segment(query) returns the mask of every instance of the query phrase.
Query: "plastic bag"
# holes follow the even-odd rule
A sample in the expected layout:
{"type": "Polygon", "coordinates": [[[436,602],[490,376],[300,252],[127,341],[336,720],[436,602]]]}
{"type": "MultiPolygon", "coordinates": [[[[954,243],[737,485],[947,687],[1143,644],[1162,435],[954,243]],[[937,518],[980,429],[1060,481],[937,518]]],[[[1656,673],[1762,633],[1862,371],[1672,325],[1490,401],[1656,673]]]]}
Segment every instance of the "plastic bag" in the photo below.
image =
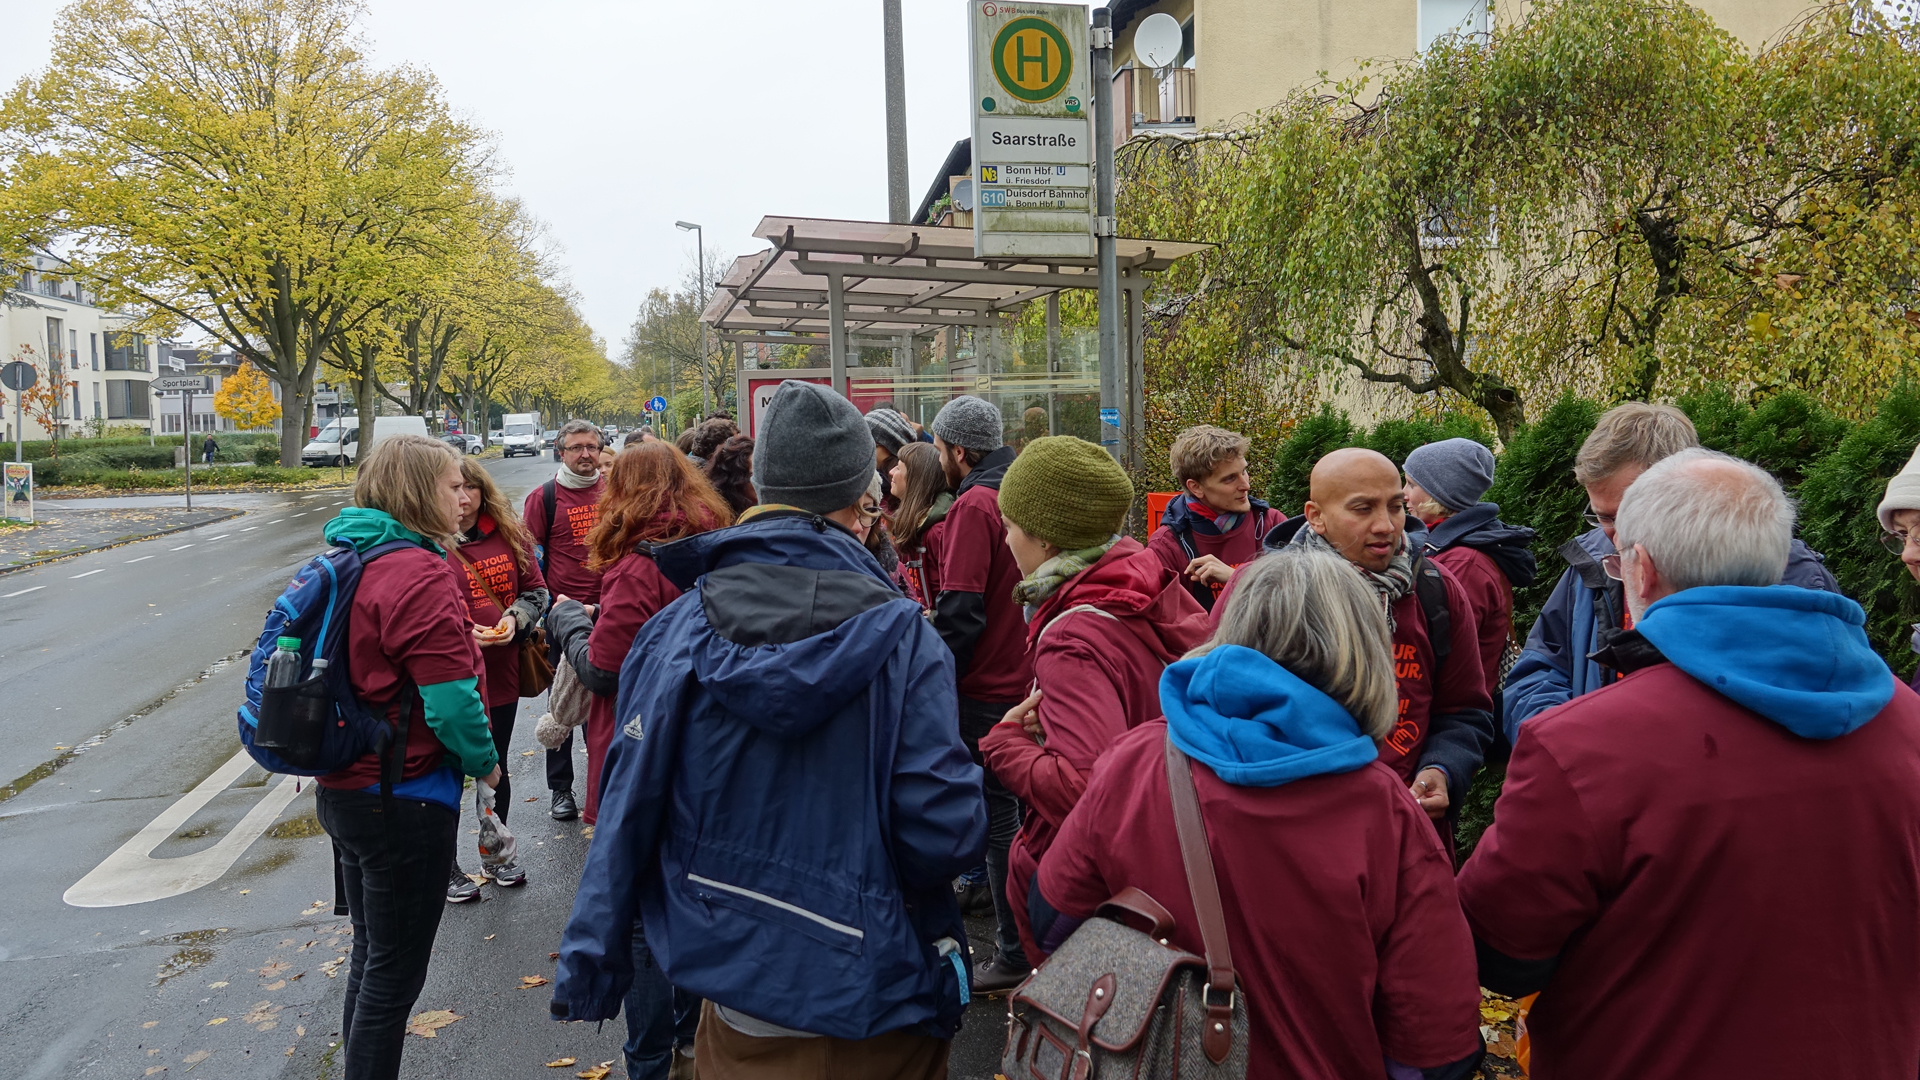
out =
{"type": "Polygon", "coordinates": [[[483,781],[475,780],[476,816],[479,822],[478,849],[484,869],[491,870],[514,862],[516,839],[507,826],[494,812],[496,796],[495,790],[483,781]]]}

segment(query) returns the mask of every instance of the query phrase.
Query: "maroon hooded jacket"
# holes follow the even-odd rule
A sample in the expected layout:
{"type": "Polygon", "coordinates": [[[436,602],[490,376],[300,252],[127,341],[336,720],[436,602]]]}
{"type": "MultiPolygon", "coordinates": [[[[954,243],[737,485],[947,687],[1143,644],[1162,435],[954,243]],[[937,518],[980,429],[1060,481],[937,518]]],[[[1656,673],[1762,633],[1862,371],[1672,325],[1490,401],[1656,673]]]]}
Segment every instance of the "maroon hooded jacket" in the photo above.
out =
{"type": "Polygon", "coordinates": [[[1085,790],[1094,762],[1125,732],[1162,715],[1158,687],[1164,667],[1207,638],[1207,615],[1157,555],[1129,537],[1122,539],[1092,566],[1067,581],[1040,605],[1028,624],[1027,647],[1042,699],[1038,709],[1046,745],[1038,744],[1016,724],[998,723],[981,739],[981,750],[994,774],[1023,804],[1026,819],[1010,850],[1008,887],[1022,938],[1031,957],[1040,955],[1027,924],[1026,898],[1030,882],[1061,823],[1085,790]]]}

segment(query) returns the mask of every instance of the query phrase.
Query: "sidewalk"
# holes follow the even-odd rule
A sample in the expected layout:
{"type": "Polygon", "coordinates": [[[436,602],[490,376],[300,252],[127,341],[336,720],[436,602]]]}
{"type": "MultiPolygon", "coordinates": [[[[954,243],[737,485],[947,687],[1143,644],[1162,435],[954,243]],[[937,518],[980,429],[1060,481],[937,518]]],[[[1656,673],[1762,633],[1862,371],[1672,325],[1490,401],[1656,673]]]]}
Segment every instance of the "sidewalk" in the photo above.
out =
{"type": "Polygon", "coordinates": [[[0,528],[0,574],[59,559],[179,531],[243,515],[246,510],[221,507],[194,508],[148,506],[101,508],[66,507],[53,500],[42,500],[36,507],[37,523],[30,527],[16,525],[0,528]]]}

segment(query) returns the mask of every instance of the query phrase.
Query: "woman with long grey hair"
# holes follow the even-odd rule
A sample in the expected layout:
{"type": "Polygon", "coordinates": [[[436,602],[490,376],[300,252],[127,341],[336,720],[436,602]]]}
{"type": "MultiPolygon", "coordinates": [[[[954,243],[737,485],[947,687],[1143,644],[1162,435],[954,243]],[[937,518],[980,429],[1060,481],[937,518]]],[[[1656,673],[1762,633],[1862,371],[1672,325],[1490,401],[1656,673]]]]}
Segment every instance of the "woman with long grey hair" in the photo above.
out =
{"type": "Polygon", "coordinates": [[[1168,738],[1190,758],[1250,1023],[1250,1077],[1377,1076],[1452,1080],[1471,1076],[1482,1052],[1473,944],[1457,900],[1450,861],[1425,813],[1375,749],[1395,721],[1398,695],[1386,621],[1375,594],[1344,560],[1329,553],[1287,547],[1243,569],[1213,637],[1167,669],[1159,687],[1166,720],[1143,724],[1118,740],[1099,763],[1040,866],[1035,932],[1049,950],[1111,897],[1131,885],[1148,893],[1175,917],[1171,944],[1199,955],[1203,950],[1175,833],[1163,748],[1168,738]]]}

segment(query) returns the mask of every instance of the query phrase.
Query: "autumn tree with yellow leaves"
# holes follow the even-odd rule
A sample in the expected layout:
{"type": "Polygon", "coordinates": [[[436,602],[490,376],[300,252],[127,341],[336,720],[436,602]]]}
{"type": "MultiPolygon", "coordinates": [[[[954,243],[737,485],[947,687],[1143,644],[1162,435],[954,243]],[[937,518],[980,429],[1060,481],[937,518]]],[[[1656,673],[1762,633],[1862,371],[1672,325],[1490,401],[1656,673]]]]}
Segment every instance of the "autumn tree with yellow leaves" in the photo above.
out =
{"type": "Polygon", "coordinates": [[[224,377],[213,399],[213,408],[216,414],[231,421],[241,430],[252,430],[267,427],[280,417],[281,411],[269,381],[251,362],[244,363],[231,375],[224,377]]]}

